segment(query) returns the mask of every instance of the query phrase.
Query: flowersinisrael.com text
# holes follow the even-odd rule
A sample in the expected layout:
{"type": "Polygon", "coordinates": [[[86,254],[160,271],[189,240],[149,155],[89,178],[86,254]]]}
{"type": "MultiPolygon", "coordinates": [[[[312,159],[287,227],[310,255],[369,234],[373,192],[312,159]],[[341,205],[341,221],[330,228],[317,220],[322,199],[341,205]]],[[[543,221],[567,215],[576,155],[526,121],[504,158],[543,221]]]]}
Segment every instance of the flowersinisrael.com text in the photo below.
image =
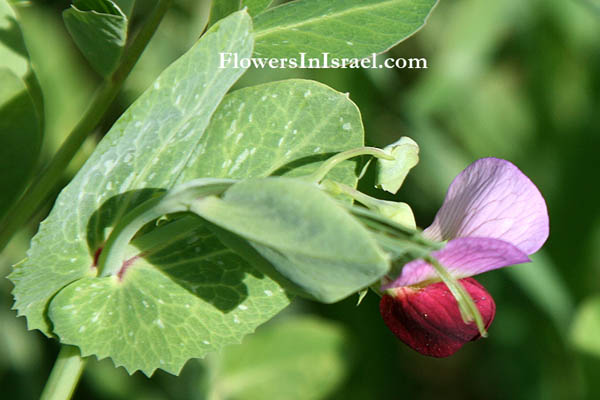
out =
{"type": "Polygon", "coordinates": [[[248,68],[252,66],[256,68],[288,69],[307,68],[311,69],[316,68],[358,68],[373,69],[390,68],[407,69],[427,69],[428,66],[426,58],[387,58],[383,60],[378,60],[375,53],[366,58],[346,58],[330,57],[330,53],[322,53],[320,58],[311,57],[307,57],[305,53],[299,53],[298,57],[286,58],[240,58],[237,53],[223,52],[219,54],[219,68],[248,68]]]}

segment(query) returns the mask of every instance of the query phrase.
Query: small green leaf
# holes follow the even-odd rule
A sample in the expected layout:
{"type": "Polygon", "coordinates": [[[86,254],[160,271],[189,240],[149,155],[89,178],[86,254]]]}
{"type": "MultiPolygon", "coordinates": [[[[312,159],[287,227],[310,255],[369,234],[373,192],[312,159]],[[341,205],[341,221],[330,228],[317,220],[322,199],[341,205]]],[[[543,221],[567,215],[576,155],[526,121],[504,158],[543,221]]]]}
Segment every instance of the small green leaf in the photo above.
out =
{"type": "Polygon", "coordinates": [[[283,319],[259,331],[245,340],[242,346],[230,347],[225,351],[219,367],[219,373],[215,378],[211,393],[212,398],[246,400],[281,399],[292,400],[317,400],[327,398],[343,381],[350,369],[354,349],[346,331],[338,324],[315,318],[302,316],[283,319]]]}
{"type": "Polygon", "coordinates": [[[108,77],[116,69],[126,43],[128,18],[115,3],[109,0],[75,0],[70,8],[64,11],[63,18],[67,28],[74,41],[93,68],[104,77],[108,77]]]}
{"type": "Polygon", "coordinates": [[[600,331],[600,296],[594,296],[585,300],[579,307],[575,315],[572,325],[570,338],[572,343],[580,350],[594,355],[600,357],[600,338],[598,334],[600,331]]]}
{"type": "Polygon", "coordinates": [[[211,5],[209,17],[209,21],[206,27],[210,27],[215,23],[240,9],[240,0],[212,0],[211,5]]]}
{"type": "Polygon", "coordinates": [[[4,34],[0,35],[0,172],[0,218],[4,215],[23,190],[37,165],[42,141],[42,112],[41,107],[42,101],[37,82],[30,65],[29,57],[17,19],[16,15],[5,0],[0,0],[0,31],[4,34]]]}
{"type": "Polygon", "coordinates": [[[265,11],[274,0],[241,0],[242,7],[248,7],[248,13],[253,17],[265,11]]]}
{"type": "Polygon", "coordinates": [[[387,258],[365,228],[353,217],[330,197],[313,185],[300,180],[280,177],[262,179],[248,180],[235,184],[225,192],[222,199],[212,196],[198,201],[191,206],[191,210],[206,219],[247,239],[260,254],[272,263],[277,271],[317,300],[328,303],[338,301],[373,283],[389,270],[387,258]]]}
{"type": "Polygon", "coordinates": [[[409,36],[422,27],[438,0],[345,0],[341,1],[297,0],[268,10],[255,18],[256,43],[255,52],[256,56],[276,58],[294,57],[299,58],[301,53],[306,53],[307,58],[313,57],[322,58],[322,53],[327,52],[331,57],[364,58],[373,53],[384,52],[409,36]]]}
{"type": "Polygon", "coordinates": [[[419,161],[419,146],[411,139],[407,137],[402,137],[396,142],[385,147],[384,150],[393,156],[396,159],[392,160],[377,159],[377,163],[378,171],[376,179],[376,187],[380,188],[388,192],[395,194],[402,185],[408,173],[419,161]]]}

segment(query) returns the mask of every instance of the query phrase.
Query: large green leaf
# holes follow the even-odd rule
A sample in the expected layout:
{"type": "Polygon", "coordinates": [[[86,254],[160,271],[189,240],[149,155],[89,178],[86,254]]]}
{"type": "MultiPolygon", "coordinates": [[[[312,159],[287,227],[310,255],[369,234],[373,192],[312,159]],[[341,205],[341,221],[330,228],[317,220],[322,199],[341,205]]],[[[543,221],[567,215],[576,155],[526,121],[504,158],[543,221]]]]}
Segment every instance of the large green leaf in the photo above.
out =
{"type": "Polygon", "coordinates": [[[190,209],[208,220],[250,241],[260,254],[270,261],[278,272],[317,300],[329,303],[338,301],[370,285],[389,270],[388,259],[366,229],[334,200],[311,183],[300,180],[281,177],[271,177],[262,179],[246,180],[235,184],[225,192],[222,199],[213,196],[198,200],[190,209]]]}
{"type": "Polygon", "coordinates": [[[0,138],[0,203],[0,217],[2,217],[24,188],[29,178],[37,165],[42,139],[41,106],[41,96],[38,91],[37,81],[31,69],[28,53],[23,38],[15,13],[5,0],[0,0],[0,138]]]}
{"type": "Polygon", "coordinates": [[[167,189],[177,182],[194,153],[199,151],[202,135],[208,126],[209,120],[225,93],[243,72],[243,69],[220,69],[217,55],[219,51],[234,51],[250,55],[253,42],[249,32],[251,21],[247,14],[242,12],[227,19],[210,31],[187,53],[165,70],[154,83],[118,120],[77,175],[58,197],[55,206],[32,241],[26,262],[16,267],[11,277],[16,286],[14,292],[19,315],[27,315],[29,329],[39,329],[47,334],[52,333],[44,312],[50,298],[66,284],[92,274],[93,255],[103,243],[111,226],[129,210],[146,199],[158,190],[167,189]]]}
{"type": "Polygon", "coordinates": [[[243,337],[288,305],[288,299],[274,282],[249,269],[246,262],[226,248],[195,218],[183,218],[167,224],[138,239],[130,249],[132,257],[140,252],[144,253],[126,273],[122,281],[114,277],[104,278],[89,277],[75,281],[59,292],[50,304],[48,317],[55,322],[54,330],[63,342],[77,344],[84,356],[95,354],[98,358],[111,357],[116,366],[123,366],[131,373],[138,369],[150,376],[157,367],[176,374],[190,357],[202,357],[209,352],[219,350],[226,344],[239,343],[243,337]]]}
{"type": "Polygon", "coordinates": [[[113,2],[109,0],[75,0],[70,8],[64,11],[63,16],[66,27],[78,47],[94,69],[103,76],[108,76],[116,69],[126,43],[128,19],[125,13],[113,2]]]}
{"type": "Polygon", "coordinates": [[[212,387],[212,398],[244,400],[280,399],[293,400],[316,400],[326,398],[343,380],[349,371],[351,366],[353,347],[348,335],[341,326],[325,320],[302,316],[286,318],[260,330],[256,334],[244,341],[243,346],[230,347],[225,351],[212,387]]]}
{"type": "Polygon", "coordinates": [[[299,58],[301,53],[306,53],[306,57],[322,57],[322,53],[327,52],[332,57],[362,58],[374,53],[384,52],[417,31],[425,22],[437,0],[337,0],[333,1],[311,0],[298,0],[271,9],[255,17],[256,46],[255,51],[256,56],[277,58],[294,57],[299,58]]]}

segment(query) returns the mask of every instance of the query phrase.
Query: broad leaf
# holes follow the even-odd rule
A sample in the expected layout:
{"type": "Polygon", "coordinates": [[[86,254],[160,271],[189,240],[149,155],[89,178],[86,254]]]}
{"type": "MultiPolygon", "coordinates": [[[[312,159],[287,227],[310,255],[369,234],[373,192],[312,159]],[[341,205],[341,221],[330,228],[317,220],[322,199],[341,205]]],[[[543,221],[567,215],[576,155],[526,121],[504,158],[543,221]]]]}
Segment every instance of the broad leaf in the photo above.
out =
{"type": "Polygon", "coordinates": [[[248,11],[251,16],[255,16],[266,10],[273,1],[274,0],[241,0],[242,7],[247,7],[248,11]]]}
{"type": "Polygon", "coordinates": [[[213,398],[245,400],[279,399],[294,400],[317,400],[327,398],[343,380],[351,368],[351,357],[354,349],[348,335],[341,326],[328,321],[309,317],[302,316],[283,319],[259,331],[254,335],[245,340],[242,346],[230,347],[225,351],[212,387],[213,398]]]}
{"type": "Polygon", "coordinates": [[[271,177],[262,179],[248,180],[235,184],[225,192],[222,199],[213,196],[198,200],[190,209],[208,220],[248,240],[259,253],[271,262],[277,271],[317,300],[329,303],[338,301],[370,285],[389,270],[388,260],[368,231],[351,215],[329,196],[312,184],[301,180],[281,177],[271,177]]]}
{"type": "Polygon", "coordinates": [[[233,51],[249,55],[252,48],[252,38],[249,32],[251,22],[247,14],[242,12],[227,19],[210,31],[187,53],[165,70],[148,90],[124,113],[97,147],[94,153],[67,187],[61,192],[50,215],[41,225],[38,234],[33,238],[27,261],[16,268],[11,277],[16,286],[14,293],[19,315],[26,315],[30,329],[39,329],[47,334],[52,333],[43,312],[50,298],[65,285],[90,274],[95,252],[101,247],[111,226],[128,211],[157,191],[170,188],[177,182],[194,153],[198,152],[202,138],[211,117],[225,93],[243,72],[243,69],[220,69],[216,54],[221,51],[233,51]]]}
{"type": "Polygon", "coordinates": [[[4,34],[0,35],[0,172],[0,217],[2,217],[26,185],[37,164],[42,141],[41,102],[41,97],[36,79],[31,69],[28,54],[16,16],[11,8],[5,0],[0,0],[0,31],[4,34]]]}
{"type": "Polygon", "coordinates": [[[113,277],[103,278],[89,277],[75,281],[59,292],[49,306],[49,318],[56,323],[55,331],[64,343],[78,344],[84,356],[95,354],[98,358],[111,357],[116,366],[124,366],[130,374],[138,369],[150,376],[157,367],[176,375],[190,357],[203,357],[206,353],[220,350],[225,344],[240,343],[241,339],[288,304],[288,299],[275,283],[248,269],[246,262],[227,249],[197,219],[185,218],[167,224],[135,241],[131,247],[132,255],[144,252],[144,258],[139,258],[125,275],[122,282],[113,277]]]}
{"type": "Polygon", "coordinates": [[[373,53],[381,53],[405,39],[422,27],[438,0],[341,0],[333,1],[311,0],[297,0],[266,11],[255,18],[255,25],[256,38],[255,55],[262,57],[281,58],[292,57],[299,58],[301,53],[306,53],[307,58],[313,57],[322,58],[322,53],[327,52],[330,57],[363,58],[373,53]]]}
{"type": "Polygon", "coordinates": [[[70,8],[64,11],[63,16],[66,27],[74,41],[90,64],[100,75],[107,77],[116,69],[126,43],[128,18],[115,3],[109,0],[75,0],[70,8]]]}

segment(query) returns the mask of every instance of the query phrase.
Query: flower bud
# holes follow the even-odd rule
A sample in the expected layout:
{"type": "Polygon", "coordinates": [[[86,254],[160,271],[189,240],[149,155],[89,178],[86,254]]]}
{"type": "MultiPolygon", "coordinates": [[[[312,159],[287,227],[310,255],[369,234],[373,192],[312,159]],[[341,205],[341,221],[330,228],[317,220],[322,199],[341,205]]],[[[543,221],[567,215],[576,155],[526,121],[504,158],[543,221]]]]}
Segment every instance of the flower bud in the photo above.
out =
{"type": "MultiPolygon", "coordinates": [[[[406,344],[421,354],[436,357],[446,357],[452,355],[466,343],[481,338],[475,322],[465,323],[462,318],[457,302],[444,282],[439,282],[421,288],[409,287],[399,287],[387,290],[380,303],[380,311],[386,324],[395,335],[406,344]]],[[[466,278],[459,281],[472,298],[480,312],[487,330],[493,320],[495,313],[495,304],[493,299],[483,286],[472,278],[466,278]]]]}

